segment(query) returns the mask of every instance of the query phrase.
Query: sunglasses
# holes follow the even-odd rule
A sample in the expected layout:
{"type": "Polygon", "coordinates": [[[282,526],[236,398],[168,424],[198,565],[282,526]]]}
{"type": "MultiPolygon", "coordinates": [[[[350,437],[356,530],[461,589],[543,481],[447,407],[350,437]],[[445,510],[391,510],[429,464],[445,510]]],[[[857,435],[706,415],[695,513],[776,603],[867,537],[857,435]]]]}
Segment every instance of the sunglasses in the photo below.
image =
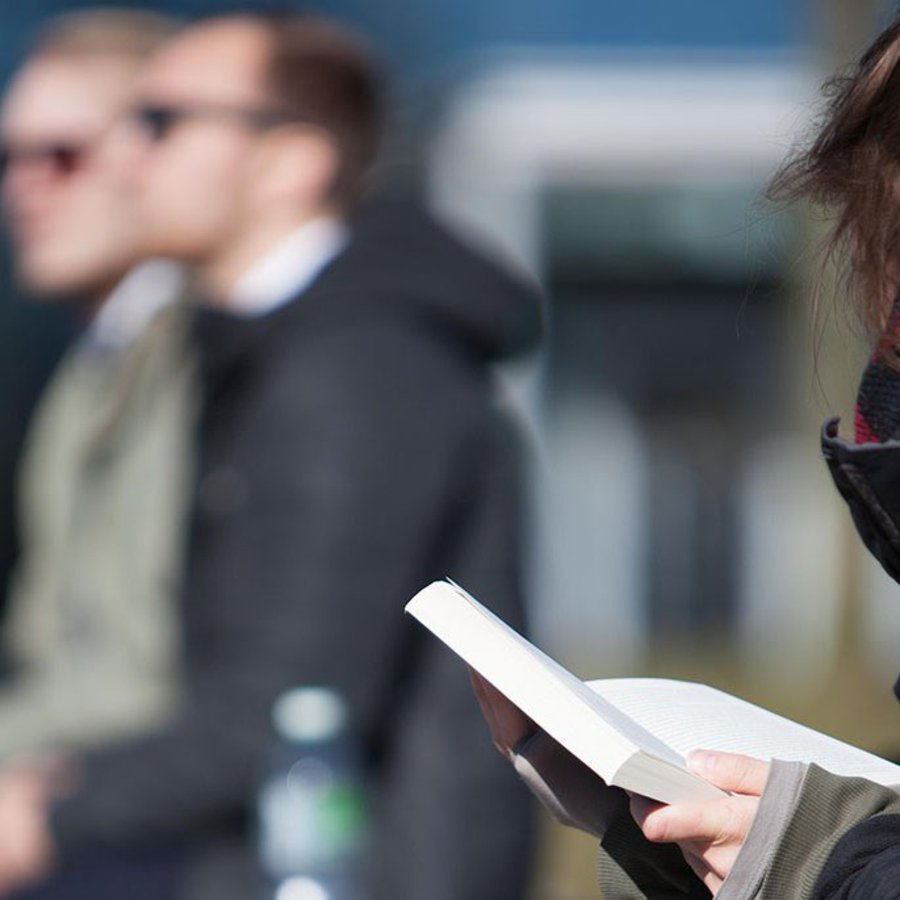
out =
{"type": "Polygon", "coordinates": [[[134,118],[143,129],[151,141],[155,143],[166,140],[178,126],[187,121],[201,119],[225,121],[231,121],[239,125],[256,130],[261,130],[289,123],[302,121],[299,117],[291,113],[281,110],[211,104],[144,104],[136,108],[133,113],[134,118]]]}
{"type": "Polygon", "coordinates": [[[0,179],[13,167],[26,166],[42,169],[56,177],[65,178],[75,174],[82,166],[89,150],[88,145],[62,141],[42,143],[0,146],[0,179]]]}

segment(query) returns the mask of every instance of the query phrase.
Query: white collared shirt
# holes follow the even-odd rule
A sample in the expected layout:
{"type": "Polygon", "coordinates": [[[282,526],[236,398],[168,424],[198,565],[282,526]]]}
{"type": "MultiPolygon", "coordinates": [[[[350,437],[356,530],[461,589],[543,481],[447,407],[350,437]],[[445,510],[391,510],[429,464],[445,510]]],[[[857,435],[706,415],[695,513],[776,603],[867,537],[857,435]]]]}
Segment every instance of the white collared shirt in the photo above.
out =
{"type": "Polygon", "coordinates": [[[113,352],[123,350],[133,342],[161,309],[171,303],[182,294],[185,281],[184,270],[179,264],[166,260],[156,259],[138,265],[128,273],[110,294],[93,318],[82,339],[85,345],[113,352]]]}
{"type": "Polygon", "coordinates": [[[320,273],[346,246],[348,239],[348,229],[339,219],[322,217],[308,222],[289,235],[244,274],[235,285],[229,298],[227,309],[234,314],[246,318],[263,316],[281,307],[309,287],[320,273]]]}

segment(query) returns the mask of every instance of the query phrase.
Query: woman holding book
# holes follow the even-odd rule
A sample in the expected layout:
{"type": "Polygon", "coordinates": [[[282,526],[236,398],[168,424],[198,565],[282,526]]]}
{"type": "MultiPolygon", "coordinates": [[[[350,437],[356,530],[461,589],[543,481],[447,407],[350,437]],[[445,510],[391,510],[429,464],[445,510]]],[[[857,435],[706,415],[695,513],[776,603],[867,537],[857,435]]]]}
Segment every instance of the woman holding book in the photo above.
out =
{"type": "MultiPolygon", "coordinates": [[[[689,760],[689,767],[732,795],[700,803],[664,806],[611,789],[532,724],[484,681],[472,676],[495,742],[558,818],[601,838],[600,874],[605,896],[619,898],[708,897],[711,892],[719,900],[900,898],[900,792],[860,779],[838,777],[812,765],[775,761],[770,764],[740,756],[700,751],[689,760]]],[[[831,103],[812,146],[788,162],[774,180],[770,193],[779,199],[808,199],[836,216],[826,255],[847,261],[847,288],[855,309],[872,334],[874,350],[859,390],[853,443],[838,438],[836,420],[825,424],[822,437],[823,451],[839,491],[847,501],[862,539],[894,579],[900,581],[900,16],[875,41],[849,76],[833,79],[825,88],[831,103]]]]}

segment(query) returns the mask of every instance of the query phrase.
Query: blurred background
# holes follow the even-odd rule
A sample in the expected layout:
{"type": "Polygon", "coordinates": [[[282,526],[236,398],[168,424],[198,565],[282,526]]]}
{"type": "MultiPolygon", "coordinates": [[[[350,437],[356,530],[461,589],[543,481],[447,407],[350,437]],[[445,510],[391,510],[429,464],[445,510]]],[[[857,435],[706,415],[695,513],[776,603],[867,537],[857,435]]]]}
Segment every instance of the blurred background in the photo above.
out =
{"type": "MultiPolygon", "coordinates": [[[[760,199],[766,180],[815,115],[819,85],[825,74],[853,57],[893,8],[875,0],[634,0],[311,0],[295,6],[334,14],[362,28],[382,50],[395,81],[396,139],[384,167],[387,179],[420,184],[447,218],[537,275],[548,295],[548,339],[538,357],[500,375],[506,395],[522,416],[531,440],[530,606],[536,639],[586,678],[612,674],[657,674],[708,681],[882,753],[900,751],[900,731],[890,687],[899,665],[900,604],[895,587],[866,557],[818,456],[818,427],[827,414],[848,416],[864,349],[841,321],[839,297],[812,318],[809,299],[818,226],[801,214],[783,215],[760,199]]],[[[68,325],[55,310],[21,303],[4,267],[0,325],[0,402],[5,427],[0,438],[0,561],[7,570],[16,552],[10,509],[14,466],[29,410],[67,335],[68,325]]],[[[534,879],[534,898],[593,897],[593,842],[548,827],[534,879]]],[[[0,72],[7,76],[43,20],[85,2],[6,4],[0,16],[0,72]]],[[[132,4],[186,16],[254,5],[179,0],[132,4]]]]}

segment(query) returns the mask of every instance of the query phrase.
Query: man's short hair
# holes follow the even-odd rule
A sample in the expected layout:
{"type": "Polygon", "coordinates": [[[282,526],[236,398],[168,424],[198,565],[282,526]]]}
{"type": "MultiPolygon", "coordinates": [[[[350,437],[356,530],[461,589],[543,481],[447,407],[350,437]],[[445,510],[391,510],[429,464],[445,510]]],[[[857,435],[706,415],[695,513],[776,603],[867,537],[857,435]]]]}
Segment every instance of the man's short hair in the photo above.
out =
{"type": "Polygon", "coordinates": [[[50,20],[39,33],[31,49],[30,56],[51,56],[77,59],[116,58],[140,64],[157,51],[161,45],[178,31],[179,23],[170,17],[144,10],[117,8],[89,8],[63,14],[50,20]]]}
{"type": "Polygon", "coordinates": [[[339,158],[339,168],[330,198],[345,210],[359,200],[365,188],[366,179],[377,155],[381,138],[383,111],[382,78],[374,55],[364,40],[341,24],[311,15],[262,13],[251,17],[261,23],[269,33],[271,50],[268,74],[268,88],[276,105],[304,120],[319,126],[329,133],[336,142],[339,158]]]}

